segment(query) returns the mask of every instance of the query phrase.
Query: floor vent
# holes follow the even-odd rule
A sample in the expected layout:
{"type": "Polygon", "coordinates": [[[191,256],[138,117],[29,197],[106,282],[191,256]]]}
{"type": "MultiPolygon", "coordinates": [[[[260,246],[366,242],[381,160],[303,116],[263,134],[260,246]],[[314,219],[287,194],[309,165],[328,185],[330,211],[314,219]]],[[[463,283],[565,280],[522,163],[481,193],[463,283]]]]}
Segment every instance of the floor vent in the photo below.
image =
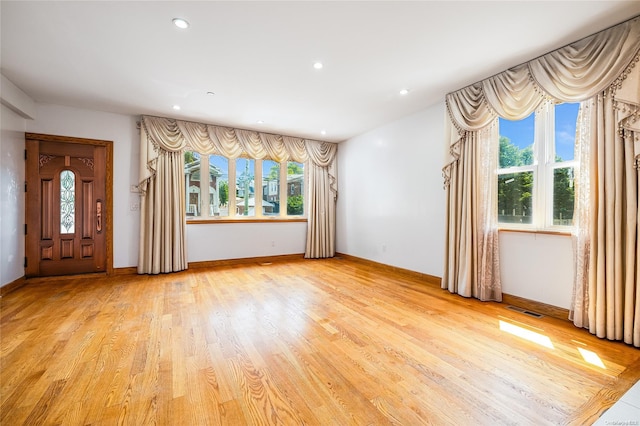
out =
{"type": "Polygon", "coordinates": [[[510,305],[506,307],[508,308],[507,309],[514,311],[537,318],[541,318],[545,316],[544,315],[515,306],[510,305]]]}

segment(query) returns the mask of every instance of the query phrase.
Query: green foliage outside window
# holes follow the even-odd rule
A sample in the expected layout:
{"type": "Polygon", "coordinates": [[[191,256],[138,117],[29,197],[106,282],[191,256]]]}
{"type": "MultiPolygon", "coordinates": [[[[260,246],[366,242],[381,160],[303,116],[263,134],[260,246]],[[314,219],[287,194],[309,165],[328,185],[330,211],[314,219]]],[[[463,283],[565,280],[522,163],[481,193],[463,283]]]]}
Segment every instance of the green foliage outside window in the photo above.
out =
{"type": "MultiPolygon", "coordinates": [[[[498,208],[499,222],[506,223],[531,223],[534,176],[531,171],[525,171],[498,175],[498,208]]],[[[555,168],[553,176],[553,219],[555,225],[572,225],[574,202],[573,167],[555,168]]],[[[519,167],[533,164],[533,147],[529,146],[521,149],[512,143],[509,138],[501,136],[499,140],[499,160],[500,168],[519,167]]],[[[556,156],[556,162],[561,162],[562,158],[556,156]]]]}
{"type": "Polygon", "coordinates": [[[229,185],[227,181],[222,181],[220,182],[219,193],[219,201],[221,206],[226,206],[229,200],[229,185]]]}
{"type": "Polygon", "coordinates": [[[287,215],[303,215],[303,195],[296,195],[294,196],[289,196],[287,200],[287,215]]]}

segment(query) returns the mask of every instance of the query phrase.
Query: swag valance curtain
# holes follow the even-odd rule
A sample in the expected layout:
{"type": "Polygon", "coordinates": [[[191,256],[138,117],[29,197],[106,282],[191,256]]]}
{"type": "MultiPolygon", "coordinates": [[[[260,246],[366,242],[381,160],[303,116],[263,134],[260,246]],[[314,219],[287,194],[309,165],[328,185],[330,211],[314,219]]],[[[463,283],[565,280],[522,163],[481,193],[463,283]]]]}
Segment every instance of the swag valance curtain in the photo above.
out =
{"type": "Polygon", "coordinates": [[[588,99],[605,90],[619,79],[626,78],[630,64],[635,63],[640,46],[640,16],[599,33],[482,81],[447,95],[447,110],[454,126],[460,131],[472,131],[479,130],[489,125],[498,117],[514,120],[523,119],[531,113],[545,100],[552,100],[556,102],[577,102],[588,99]]]}
{"type": "Polygon", "coordinates": [[[447,140],[450,157],[443,170],[447,200],[447,239],[442,287],[465,296],[489,300],[501,300],[501,286],[497,226],[497,185],[492,171],[496,170],[498,138],[496,132],[498,117],[514,120],[523,119],[539,108],[562,102],[582,102],[578,139],[589,141],[576,147],[576,157],[582,160],[578,173],[584,177],[576,180],[576,217],[587,217],[588,223],[577,221],[583,227],[575,232],[576,254],[588,262],[576,262],[575,296],[571,310],[575,324],[603,337],[620,340],[640,346],[640,291],[637,284],[639,276],[637,174],[640,135],[631,123],[637,122],[640,105],[640,64],[640,16],[482,81],[447,95],[447,140]],[[578,149],[589,150],[590,156],[582,156],[578,149]]]}
{"type": "Polygon", "coordinates": [[[309,188],[308,224],[305,257],[310,258],[332,257],[335,253],[335,204],[337,196],[336,165],[337,144],[317,141],[160,117],[145,116],[141,118],[140,188],[143,195],[141,205],[141,246],[139,256],[138,272],[155,274],[182,270],[187,268],[185,236],[185,210],[183,170],[183,151],[192,150],[205,154],[221,155],[233,159],[243,156],[258,159],[268,158],[278,162],[285,161],[308,162],[309,188]]]}

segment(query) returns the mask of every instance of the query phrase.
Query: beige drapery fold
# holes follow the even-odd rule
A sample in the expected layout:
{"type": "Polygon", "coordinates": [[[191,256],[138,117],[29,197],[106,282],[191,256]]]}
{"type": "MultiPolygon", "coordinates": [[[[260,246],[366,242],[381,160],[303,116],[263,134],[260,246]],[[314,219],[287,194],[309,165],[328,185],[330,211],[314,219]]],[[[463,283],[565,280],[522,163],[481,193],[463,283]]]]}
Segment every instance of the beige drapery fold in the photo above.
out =
{"type": "Polygon", "coordinates": [[[497,214],[497,192],[492,185],[493,173],[497,165],[497,144],[492,141],[498,138],[495,119],[493,124],[478,132],[469,132],[452,146],[452,151],[458,160],[450,165],[447,200],[448,232],[446,244],[445,267],[442,287],[466,297],[473,297],[483,300],[501,301],[498,243],[497,214]],[[483,188],[483,191],[468,191],[469,187],[483,188]]]}
{"type": "MultiPolygon", "coordinates": [[[[442,287],[465,296],[471,295],[486,300],[499,300],[498,296],[501,292],[497,238],[487,238],[494,228],[495,220],[477,221],[478,209],[483,207],[486,217],[494,217],[493,205],[485,200],[493,199],[497,186],[494,181],[489,187],[482,186],[482,179],[477,178],[477,172],[483,165],[483,156],[477,153],[477,149],[494,149],[482,143],[480,135],[493,125],[498,117],[514,120],[522,119],[547,102],[574,102],[592,98],[626,77],[640,50],[640,16],[492,77],[447,95],[446,102],[447,142],[449,146],[449,157],[443,171],[447,200],[447,214],[445,266],[442,287]],[[495,297],[487,299],[477,296],[483,288],[495,297]]],[[[638,312],[640,299],[630,295],[637,292],[637,271],[632,288],[625,293],[626,312],[638,312]]],[[[611,306],[608,316],[619,317],[629,315],[631,323],[638,323],[638,314],[620,314],[618,307],[611,306]]],[[[586,305],[602,308],[586,286],[586,305]]],[[[619,122],[609,116],[605,125],[615,133],[620,130],[619,122]]],[[[613,140],[602,138],[600,144],[616,144],[613,140]]],[[[616,286],[613,282],[606,280],[604,286],[616,286]]],[[[601,200],[601,202],[615,204],[615,200],[601,200]]],[[[603,242],[591,240],[591,245],[603,242]]],[[[637,249],[634,258],[637,265],[637,249]]],[[[497,145],[498,137],[492,142],[497,145]]]]}
{"type": "Polygon", "coordinates": [[[335,226],[337,191],[337,172],[334,159],[337,153],[337,144],[325,144],[310,142],[307,146],[309,157],[313,159],[309,172],[309,186],[315,188],[311,193],[309,199],[309,211],[314,213],[309,215],[307,231],[305,258],[326,258],[335,256],[335,226]]]}
{"type": "Polygon", "coordinates": [[[183,270],[187,268],[186,248],[184,223],[185,219],[185,210],[183,168],[183,160],[182,153],[164,151],[156,159],[153,165],[154,175],[145,181],[145,194],[141,199],[141,233],[138,269],[138,273],[156,274],[183,270]]]}
{"type": "Polygon", "coordinates": [[[182,152],[186,149],[192,149],[205,154],[217,154],[233,159],[243,156],[259,159],[269,158],[275,161],[309,162],[310,168],[309,198],[306,258],[330,257],[335,255],[335,205],[337,194],[337,183],[335,161],[337,153],[337,144],[317,141],[160,117],[141,116],[141,157],[139,187],[142,193],[141,214],[141,239],[138,273],[157,273],[178,271],[187,268],[185,234],[184,192],[182,175],[183,159],[182,152]],[[158,260],[159,253],[165,253],[157,246],[169,242],[181,248],[172,251],[178,258],[158,260]],[[175,200],[182,199],[180,203],[175,200]]]}
{"type": "Polygon", "coordinates": [[[640,347],[640,287],[637,282],[640,272],[640,252],[638,230],[640,209],[638,203],[638,168],[640,161],[640,68],[631,68],[615,83],[592,99],[582,103],[576,153],[582,164],[576,175],[576,208],[575,219],[578,225],[574,237],[576,268],[572,308],[570,317],[577,326],[587,328],[598,337],[617,340],[640,347]]]}

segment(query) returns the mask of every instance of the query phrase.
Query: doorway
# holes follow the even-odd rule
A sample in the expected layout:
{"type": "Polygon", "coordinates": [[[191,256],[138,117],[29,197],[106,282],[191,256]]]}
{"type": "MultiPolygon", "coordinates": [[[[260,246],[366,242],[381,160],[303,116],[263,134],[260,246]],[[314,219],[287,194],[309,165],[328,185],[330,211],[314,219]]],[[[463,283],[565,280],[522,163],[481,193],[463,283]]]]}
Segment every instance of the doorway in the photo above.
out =
{"type": "Polygon", "coordinates": [[[113,269],[112,240],[112,142],[108,141],[26,133],[25,138],[26,152],[25,277],[37,277],[99,273],[111,274],[113,269]]]}

